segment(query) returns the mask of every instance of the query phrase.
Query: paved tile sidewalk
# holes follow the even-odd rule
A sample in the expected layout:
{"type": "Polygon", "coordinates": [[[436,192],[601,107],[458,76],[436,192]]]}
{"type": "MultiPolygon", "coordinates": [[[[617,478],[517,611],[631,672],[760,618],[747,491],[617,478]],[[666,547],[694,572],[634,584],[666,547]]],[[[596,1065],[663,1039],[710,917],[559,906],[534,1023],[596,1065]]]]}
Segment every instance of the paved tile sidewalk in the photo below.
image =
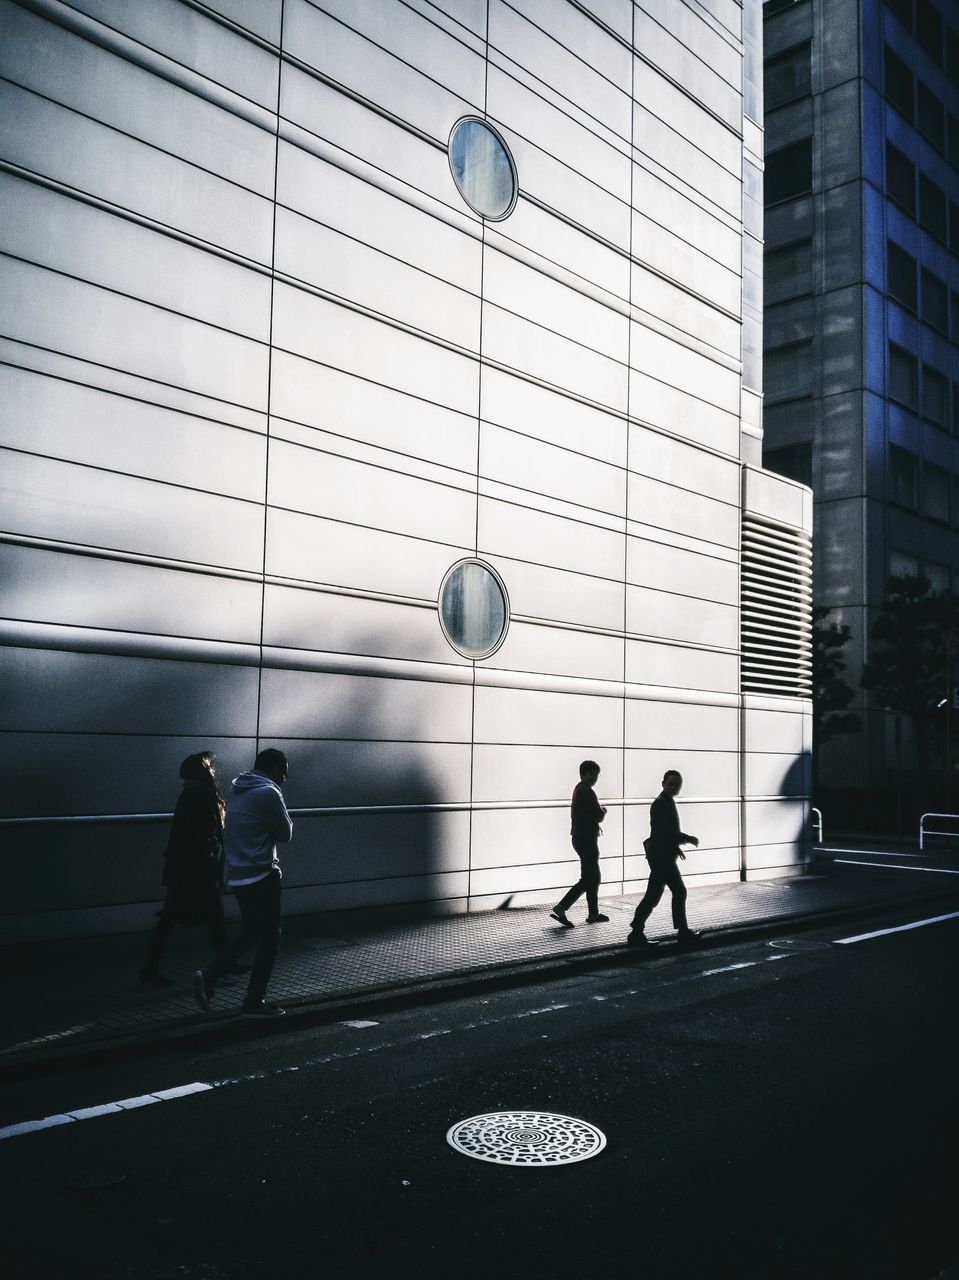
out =
{"type": "MultiPolygon", "coordinates": [[[[268,994],[295,1012],[319,1011],[335,1002],[341,1018],[349,1002],[455,980],[476,980],[517,969],[626,954],[622,945],[639,895],[601,899],[610,923],[587,925],[581,902],[572,911],[577,927],[563,930],[549,919],[547,906],[356,926],[348,916],[286,917],[284,940],[268,994]]],[[[218,987],[211,1015],[202,1015],[193,1002],[191,975],[211,954],[202,929],[175,932],[163,967],[177,982],[171,989],[140,988],[137,975],[146,949],[146,935],[126,935],[5,948],[2,990],[4,1016],[0,1030],[0,1065],[194,1033],[207,1026],[235,1024],[246,979],[230,978],[218,987]]],[[[756,881],[689,889],[688,913],[691,926],[719,938],[739,930],[807,922],[828,913],[849,912],[957,890],[956,881],[932,883],[885,871],[860,871],[851,875],[823,874],[784,880],[756,881]]],[[[667,893],[646,930],[651,939],[672,940],[667,893]]]]}

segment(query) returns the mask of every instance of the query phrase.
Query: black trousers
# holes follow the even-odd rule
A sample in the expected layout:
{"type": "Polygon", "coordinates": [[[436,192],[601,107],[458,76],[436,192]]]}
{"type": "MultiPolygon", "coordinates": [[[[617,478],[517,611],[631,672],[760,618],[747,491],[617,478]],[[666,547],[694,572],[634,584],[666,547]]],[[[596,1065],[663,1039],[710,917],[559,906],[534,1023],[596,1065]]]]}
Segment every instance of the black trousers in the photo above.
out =
{"type": "Polygon", "coordinates": [[[641,933],[649,917],[660,901],[666,887],[670,888],[673,926],[681,933],[688,931],[686,915],[686,904],[687,892],[676,859],[670,855],[648,858],[650,870],[646,893],[637,907],[631,926],[634,931],[641,933]]]}
{"type": "Polygon", "coordinates": [[[256,949],[246,997],[247,1003],[254,1004],[264,998],[278,950],[281,933],[281,874],[275,870],[266,877],[249,885],[234,886],[234,890],[242,920],[240,932],[233,941],[216,956],[206,971],[207,980],[211,989],[220,977],[235,965],[240,956],[255,943],[256,949]]]}
{"type": "Polygon", "coordinates": [[[558,909],[565,912],[582,894],[586,893],[588,912],[591,916],[598,914],[598,889],[601,882],[598,842],[596,837],[589,838],[573,837],[572,844],[580,859],[581,873],[579,881],[569,889],[558,905],[558,909]]]}

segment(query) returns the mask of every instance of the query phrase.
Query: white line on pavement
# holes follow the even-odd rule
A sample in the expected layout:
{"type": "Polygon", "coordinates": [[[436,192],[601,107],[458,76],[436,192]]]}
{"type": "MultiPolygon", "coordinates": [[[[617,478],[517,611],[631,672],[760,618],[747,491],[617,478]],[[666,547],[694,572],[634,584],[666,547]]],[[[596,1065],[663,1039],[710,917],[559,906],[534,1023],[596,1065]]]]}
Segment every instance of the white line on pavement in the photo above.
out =
{"type": "MultiPolygon", "coordinates": [[[[177,1087],[8,1126],[0,1129],[0,1141],[10,1138],[78,1121],[121,1112],[197,1093],[274,1077],[312,1067],[316,1067],[407,1046],[457,1031],[469,1031],[569,1009],[570,1003],[556,1003],[546,1006],[511,1013],[503,1017],[484,1019],[450,1029],[439,1029],[402,1038],[331,1053],[299,1065],[285,1066],[207,1082],[195,1082],[177,1087]]],[[[777,955],[686,976],[678,980],[677,986],[696,978],[777,960],[788,959],[788,955],[777,955]]],[[[630,989],[612,998],[623,998],[643,994],[642,989],[630,989]]],[[[364,1026],[379,1024],[351,1020],[339,1025],[364,1026]]]]}
{"type": "Polygon", "coordinates": [[[839,944],[851,944],[899,932],[906,931],[954,919],[959,919],[959,912],[952,913],[909,923],[872,932],[835,940],[839,944]]]}
{"type": "Polygon", "coordinates": [[[760,960],[742,962],[718,968],[702,971],[700,976],[705,977],[747,968],[788,958],[787,954],[765,957],[760,960]]]}
{"type": "Polygon", "coordinates": [[[210,1090],[218,1086],[214,1083],[204,1082],[195,1082],[158,1092],[46,1117],[35,1121],[29,1121],[0,1128],[0,1140],[48,1128],[133,1109],[210,1090]]]}
{"type": "Polygon", "coordinates": [[[881,869],[899,869],[937,874],[950,874],[959,875],[959,869],[948,869],[925,867],[918,867],[900,864],[886,864],[836,859],[837,864],[880,868],[881,869]]]}

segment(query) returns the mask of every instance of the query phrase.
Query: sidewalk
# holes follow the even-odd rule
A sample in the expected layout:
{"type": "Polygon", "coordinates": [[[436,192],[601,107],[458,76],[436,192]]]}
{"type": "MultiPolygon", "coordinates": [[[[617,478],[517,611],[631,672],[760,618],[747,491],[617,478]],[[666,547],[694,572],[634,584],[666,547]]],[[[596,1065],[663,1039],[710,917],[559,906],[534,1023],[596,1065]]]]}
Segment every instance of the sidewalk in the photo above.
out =
{"type": "MultiPolygon", "coordinates": [[[[172,938],[163,969],[177,980],[173,988],[141,988],[137,979],[146,949],[146,935],[125,935],[5,947],[2,984],[4,1018],[0,1027],[0,1072],[178,1044],[264,1034],[280,1027],[361,1016],[386,1003],[428,998],[438,992],[491,984],[552,978],[571,968],[613,963],[637,963],[670,953],[672,940],[667,893],[647,927],[647,936],[668,944],[641,955],[623,946],[638,895],[600,899],[610,923],[587,925],[582,901],[571,911],[577,927],[563,930],[549,919],[547,906],[526,907],[464,915],[358,923],[354,916],[291,916],[284,919],[284,940],[268,994],[289,1010],[278,1025],[239,1017],[246,978],[230,978],[219,985],[211,1014],[202,1014],[193,1002],[193,971],[210,957],[204,930],[179,930],[172,938]]],[[[952,874],[911,876],[904,872],[836,866],[831,857],[813,864],[821,873],[785,880],[756,881],[689,889],[688,914],[692,928],[706,930],[705,946],[760,932],[780,932],[904,903],[917,905],[959,894],[959,879],[952,874]]]]}

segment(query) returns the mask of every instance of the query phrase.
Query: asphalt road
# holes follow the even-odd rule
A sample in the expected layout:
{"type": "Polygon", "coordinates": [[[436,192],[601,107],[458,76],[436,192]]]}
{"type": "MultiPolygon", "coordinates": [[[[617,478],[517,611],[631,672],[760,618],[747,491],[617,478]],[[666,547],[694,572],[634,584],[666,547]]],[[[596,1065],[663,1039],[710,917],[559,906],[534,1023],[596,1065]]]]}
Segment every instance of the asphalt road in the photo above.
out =
{"type": "Polygon", "coordinates": [[[124,1109],[0,1140],[5,1275],[13,1277],[363,1277],[605,1277],[625,1273],[648,1278],[934,1280],[959,1262],[956,984],[959,918],[847,943],[837,941],[911,919],[903,916],[773,940],[656,957],[550,983],[378,1015],[373,1026],[335,1024],[200,1053],[42,1076],[2,1090],[0,1126],[123,1101],[124,1109]],[[592,1159],[553,1167],[504,1167],[459,1155],[445,1140],[451,1124],[493,1111],[542,1111],[577,1117],[602,1130],[607,1146],[592,1159]],[[188,1085],[198,1090],[131,1108],[127,1100],[188,1085]]]}

